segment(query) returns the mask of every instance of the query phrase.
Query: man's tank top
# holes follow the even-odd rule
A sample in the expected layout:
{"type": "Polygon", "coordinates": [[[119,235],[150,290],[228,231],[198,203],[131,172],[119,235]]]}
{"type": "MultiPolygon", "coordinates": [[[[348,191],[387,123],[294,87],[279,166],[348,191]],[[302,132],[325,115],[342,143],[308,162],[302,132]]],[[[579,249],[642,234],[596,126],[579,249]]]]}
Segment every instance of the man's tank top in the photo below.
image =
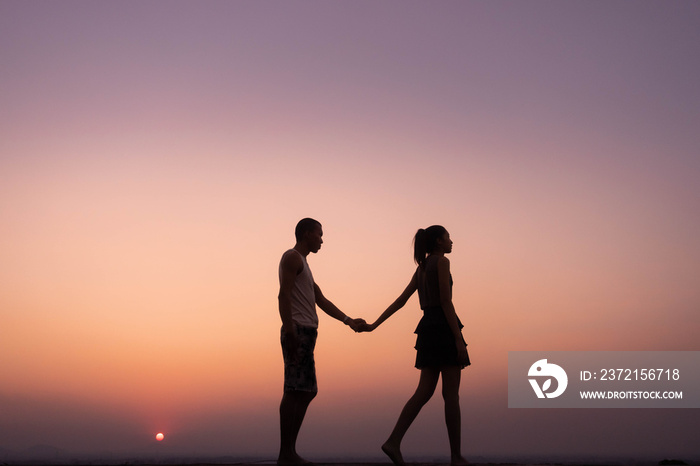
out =
{"type": "MultiPolygon", "coordinates": [[[[314,280],[312,274],[305,257],[293,249],[291,249],[284,254],[288,254],[291,250],[295,254],[299,254],[303,261],[303,270],[296,276],[292,293],[291,305],[292,311],[292,319],[298,326],[314,328],[318,328],[318,316],[316,311],[314,285],[314,280]]],[[[281,265],[280,263],[279,273],[281,279],[281,265]]]]}

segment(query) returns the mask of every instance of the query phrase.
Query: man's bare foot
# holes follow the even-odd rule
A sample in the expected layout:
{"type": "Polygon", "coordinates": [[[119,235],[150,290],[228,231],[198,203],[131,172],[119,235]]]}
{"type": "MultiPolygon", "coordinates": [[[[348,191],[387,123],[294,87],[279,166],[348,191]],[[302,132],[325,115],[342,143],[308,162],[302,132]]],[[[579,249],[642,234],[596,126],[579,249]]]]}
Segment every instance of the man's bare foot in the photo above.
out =
{"type": "Polygon", "coordinates": [[[277,464],[279,466],[313,466],[313,463],[304,459],[297,454],[295,454],[288,457],[286,456],[282,457],[282,456],[278,457],[277,464]]]}
{"type": "Polygon", "coordinates": [[[465,466],[469,465],[468,461],[463,457],[460,456],[452,458],[451,462],[451,466],[465,466]]]}
{"type": "Polygon", "coordinates": [[[405,466],[405,463],[403,459],[399,448],[391,444],[387,441],[381,446],[382,450],[391,460],[395,466],[405,466]]]}

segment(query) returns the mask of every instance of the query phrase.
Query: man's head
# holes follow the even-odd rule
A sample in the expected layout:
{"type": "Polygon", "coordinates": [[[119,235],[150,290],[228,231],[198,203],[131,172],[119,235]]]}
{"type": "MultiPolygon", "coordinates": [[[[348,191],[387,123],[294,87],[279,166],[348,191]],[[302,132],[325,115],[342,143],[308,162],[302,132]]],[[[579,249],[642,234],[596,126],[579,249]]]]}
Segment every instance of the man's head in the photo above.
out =
{"type": "Polygon", "coordinates": [[[297,243],[305,243],[308,247],[310,252],[317,253],[323,242],[322,237],[323,233],[321,223],[311,218],[305,218],[299,221],[295,229],[295,236],[297,243]]]}

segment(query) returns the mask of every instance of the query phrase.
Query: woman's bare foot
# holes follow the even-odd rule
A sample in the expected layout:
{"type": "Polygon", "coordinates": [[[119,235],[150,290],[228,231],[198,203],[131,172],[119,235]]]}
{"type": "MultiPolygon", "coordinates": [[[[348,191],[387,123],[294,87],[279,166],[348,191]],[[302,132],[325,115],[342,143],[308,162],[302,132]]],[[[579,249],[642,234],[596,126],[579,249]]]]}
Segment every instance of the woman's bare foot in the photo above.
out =
{"type": "Polygon", "coordinates": [[[308,461],[296,454],[289,457],[284,457],[280,456],[277,461],[277,466],[312,466],[313,464],[312,462],[308,461]]]}
{"type": "Polygon", "coordinates": [[[402,457],[399,447],[391,444],[388,440],[381,446],[382,450],[391,460],[395,466],[405,466],[405,463],[402,457]]]}

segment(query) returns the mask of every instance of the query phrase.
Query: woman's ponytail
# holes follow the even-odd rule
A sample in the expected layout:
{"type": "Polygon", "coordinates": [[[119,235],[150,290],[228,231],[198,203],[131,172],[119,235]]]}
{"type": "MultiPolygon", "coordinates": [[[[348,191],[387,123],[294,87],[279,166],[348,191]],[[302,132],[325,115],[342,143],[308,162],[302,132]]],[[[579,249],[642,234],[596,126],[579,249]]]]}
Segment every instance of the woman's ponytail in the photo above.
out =
{"type": "Polygon", "coordinates": [[[414,238],[414,261],[422,268],[428,254],[432,253],[436,246],[438,239],[446,233],[446,229],[439,225],[434,225],[424,229],[419,229],[414,238]]]}
{"type": "Polygon", "coordinates": [[[416,234],[414,238],[414,259],[417,264],[422,267],[424,262],[427,255],[426,245],[426,230],[422,229],[419,229],[416,234]]]}

